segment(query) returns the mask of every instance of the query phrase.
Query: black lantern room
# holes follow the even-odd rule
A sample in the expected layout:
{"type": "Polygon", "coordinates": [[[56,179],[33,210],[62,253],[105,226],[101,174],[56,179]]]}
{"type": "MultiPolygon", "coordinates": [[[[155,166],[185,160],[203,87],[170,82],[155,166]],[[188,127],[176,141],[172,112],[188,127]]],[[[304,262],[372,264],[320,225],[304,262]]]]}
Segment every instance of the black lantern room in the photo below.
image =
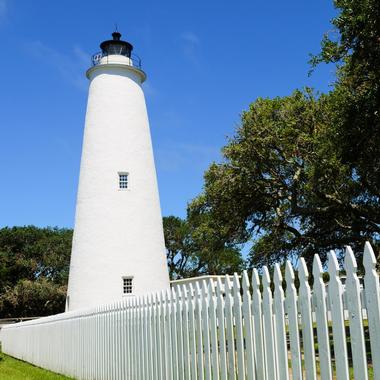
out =
{"type": "Polygon", "coordinates": [[[112,33],[112,35],[113,39],[111,40],[103,41],[100,45],[100,47],[102,51],[103,56],[112,55],[122,55],[131,58],[131,53],[133,49],[133,45],[128,42],[121,40],[121,33],[120,33],[116,31],[112,33]]]}

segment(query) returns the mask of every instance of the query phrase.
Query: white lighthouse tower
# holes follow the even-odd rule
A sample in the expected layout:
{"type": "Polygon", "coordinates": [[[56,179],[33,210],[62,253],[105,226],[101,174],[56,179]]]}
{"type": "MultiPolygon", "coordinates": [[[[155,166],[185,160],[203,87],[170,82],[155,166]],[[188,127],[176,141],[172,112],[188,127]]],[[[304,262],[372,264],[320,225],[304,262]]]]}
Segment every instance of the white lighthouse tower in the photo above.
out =
{"type": "Polygon", "coordinates": [[[139,64],[131,57],[132,45],[120,39],[121,33],[113,32],[113,39],[101,43],[101,53],[93,57],[93,66],[85,73],[90,82],[82,152],[68,290],[66,311],[90,307],[135,295],[139,295],[169,287],[169,277],[166,263],[163,231],[155,167],[145,100],[141,84],[147,78],[139,64]]]}

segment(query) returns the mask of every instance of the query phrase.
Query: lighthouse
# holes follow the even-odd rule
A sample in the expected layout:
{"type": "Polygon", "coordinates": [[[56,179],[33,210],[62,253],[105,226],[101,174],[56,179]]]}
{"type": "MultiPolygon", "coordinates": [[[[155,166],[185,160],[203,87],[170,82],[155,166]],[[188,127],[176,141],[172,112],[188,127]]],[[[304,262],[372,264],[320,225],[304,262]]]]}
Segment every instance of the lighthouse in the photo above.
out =
{"type": "Polygon", "coordinates": [[[147,75],[142,71],[140,61],[132,55],[133,46],[129,42],[121,40],[121,34],[117,31],[112,34],[112,39],[100,43],[101,52],[93,56],[93,65],[87,70],[86,75],[89,80],[89,88],[82,151],[68,289],[66,304],[66,311],[92,307],[117,300],[169,288],[169,279],[166,261],[162,221],[154,160],[146,105],[142,85],[147,75]]]}

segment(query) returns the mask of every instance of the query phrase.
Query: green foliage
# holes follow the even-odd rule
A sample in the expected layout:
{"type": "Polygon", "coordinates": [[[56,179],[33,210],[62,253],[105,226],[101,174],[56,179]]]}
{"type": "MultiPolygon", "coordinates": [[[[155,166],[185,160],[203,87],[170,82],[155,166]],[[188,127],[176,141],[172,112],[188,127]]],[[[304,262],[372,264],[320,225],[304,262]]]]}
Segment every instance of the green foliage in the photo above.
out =
{"type": "Polygon", "coordinates": [[[14,287],[6,287],[3,294],[0,297],[0,308],[2,311],[2,315],[4,318],[17,316],[21,317],[34,316],[45,316],[59,313],[64,311],[67,287],[64,285],[58,285],[45,278],[40,278],[34,281],[24,279],[20,279],[14,287]]]}
{"type": "Polygon", "coordinates": [[[191,271],[192,265],[192,256],[190,250],[191,242],[190,229],[186,221],[174,216],[163,217],[163,223],[168,266],[170,278],[173,279],[177,279],[185,277],[188,277],[188,272],[191,271]]]}
{"type": "Polygon", "coordinates": [[[234,248],[227,245],[220,236],[204,219],[194,218],[189,218],[185,220],[172,216],[163,218],[165,241],[169,271],[171,279],[187,278],[207,274],[215,274],[232,273],[242,269],[243,263],[239,251],[234,248]]]}
{"type": "Polygon", "coordinates": [[[361,251],[365,240],[371,240],[376,249],[380,241],[380,91],[380,2],[373,0],[336,0],[335,4],[340,14],[332,20],[337,32],[335,40],[326,35],[323,40],[321,53],[310,60],[314,67],[321,62],[338,64],[337,78],[334,88],[329,94],[319,95],[308,89],[295,91],[292,95],[270,99],[257,99],[241,116],[241,124],[234,135],[223,149],[223,162],[212,164],[205,174],[204,192],[190,204],[189,215],[206,216],[224,241],[232,247],[245,242],[251,242],[250,265],[271,264],[288,258],[295,259],[301,255],[311,262],[314,253],[319,253],[324,260],[327,250],[351,244],[357,252],[361,251]]]}
{"type": "Polygon", "coordinates": [[[365,193],[361,191],[364,197],[366,218],[378,225],[380,215],[377,205],[380,199],[380,42],[380,2],[376,0],[336,0],[334,3],[340,14],[331,21],[335,28],[333,34],[325,34],[320,54],[311,58],[311,62],[314,67],[321,62],[338,64],[338,68],[336,84],[332,94],[335,116],[331,123],[331,129],[334,134],[336,145],[342,162],[350,167],[351,174],[356,180],[358,191],[365,188],[365,193]]]}
{"type": "Polygon", "coordinates": [[[32,226],[0,229],[0,317],[24,317],[48,315],[64,311],[66,287],[68,276],[71,247],[72,231],[67,229],[47,228],[39,228],[32,226]]]}

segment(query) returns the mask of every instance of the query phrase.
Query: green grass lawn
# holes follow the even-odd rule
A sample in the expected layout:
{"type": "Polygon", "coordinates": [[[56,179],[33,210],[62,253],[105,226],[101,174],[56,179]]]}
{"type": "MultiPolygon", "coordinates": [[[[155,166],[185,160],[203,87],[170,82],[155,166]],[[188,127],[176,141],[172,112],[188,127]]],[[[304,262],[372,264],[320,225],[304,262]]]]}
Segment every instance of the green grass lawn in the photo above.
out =
{"type": "Polygon", "coordinates": [[[23,361],[17,360],[2,353],[0,353],[0,380],[60,380],[69,379],[69,378],[34,366],[23,361]]]}

